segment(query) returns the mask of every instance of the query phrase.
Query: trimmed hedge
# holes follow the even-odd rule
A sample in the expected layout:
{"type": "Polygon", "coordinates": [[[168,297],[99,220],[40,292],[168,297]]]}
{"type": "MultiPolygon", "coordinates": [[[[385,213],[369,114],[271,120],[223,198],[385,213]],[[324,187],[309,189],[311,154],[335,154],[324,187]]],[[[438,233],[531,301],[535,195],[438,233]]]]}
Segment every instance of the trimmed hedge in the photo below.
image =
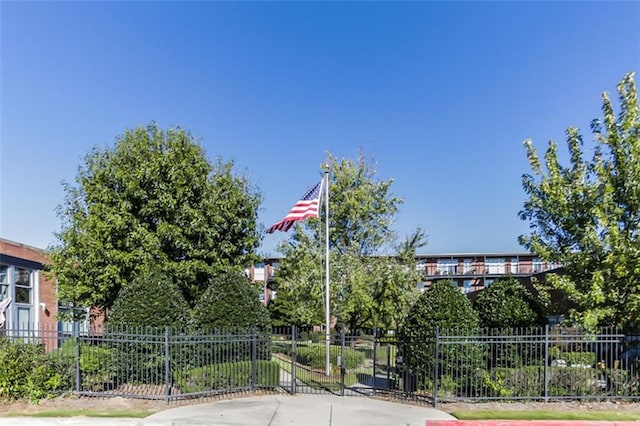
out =
{"type": "MultiPolygon", "coordinates": [[[[191,369],[185,372],[178,372],[174,373],[174,382],[180,389],[182,393],[194,393],[210,391],[221,391],[252,387],[252,370],[253,366],[251,361],[240,361],[242,362],[213,364],[202,367],[191,369]]],[[[276,361],[259,360],[257,363],[257,381],[256,386],[272,388],[279,386],[279,365],[276,361]]]]}

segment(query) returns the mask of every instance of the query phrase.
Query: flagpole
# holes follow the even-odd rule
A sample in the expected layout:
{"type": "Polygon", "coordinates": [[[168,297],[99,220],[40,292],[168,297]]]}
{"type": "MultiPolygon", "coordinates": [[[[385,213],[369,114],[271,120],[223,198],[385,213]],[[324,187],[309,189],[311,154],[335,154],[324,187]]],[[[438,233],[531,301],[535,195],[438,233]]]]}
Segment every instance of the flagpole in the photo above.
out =
{"type": "Polygon", "coordinates": [[[331,375],[330,352],[330,298],[329,257],[329,169],[327,164],[325,167],[324,183],[325,189],[325,281],[326,279],[325,288],[325,345],[326,367],[326,376],[331,375]]]}

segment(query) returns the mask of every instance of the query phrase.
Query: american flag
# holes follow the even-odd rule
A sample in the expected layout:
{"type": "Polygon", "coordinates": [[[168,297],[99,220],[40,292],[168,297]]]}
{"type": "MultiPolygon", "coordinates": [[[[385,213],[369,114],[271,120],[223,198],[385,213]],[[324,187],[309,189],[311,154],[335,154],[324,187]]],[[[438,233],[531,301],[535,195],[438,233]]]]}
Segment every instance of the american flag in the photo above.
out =
{"type": "Polygon", "coordinates": [[[318,219],[319,201],[321,195],[323,179],[321,180],[300,199],[295,204],[284,218],[267,229],[266,233],[272,233],[276,230],[286,232],[293,226],[294,222],[313,217],[318,219]]]}

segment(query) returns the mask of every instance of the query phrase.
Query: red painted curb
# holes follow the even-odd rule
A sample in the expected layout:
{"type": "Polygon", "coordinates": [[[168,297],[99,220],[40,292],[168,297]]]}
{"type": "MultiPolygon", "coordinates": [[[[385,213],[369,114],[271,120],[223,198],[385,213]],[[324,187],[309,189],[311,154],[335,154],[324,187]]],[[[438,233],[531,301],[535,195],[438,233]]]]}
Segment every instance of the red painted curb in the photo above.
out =
{"type": "Polygon", "coordinates": [[[636,421],[591,421],[569,420],[536,420],[532,421],[520,420],[427,420],[424,426],[640,426],[640,422],[636,421]]]}

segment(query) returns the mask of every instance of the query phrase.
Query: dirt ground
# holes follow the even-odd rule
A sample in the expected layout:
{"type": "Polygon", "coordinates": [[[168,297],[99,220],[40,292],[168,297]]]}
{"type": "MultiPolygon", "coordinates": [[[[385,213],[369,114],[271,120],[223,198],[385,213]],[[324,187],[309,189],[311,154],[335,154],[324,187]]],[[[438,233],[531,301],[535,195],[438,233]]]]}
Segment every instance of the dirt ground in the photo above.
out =
{"type": "MultiPolygon", "coordinates": [[[[128,399],[120,397],[102,398],[69,396],[43,400],[36,404],[25,401],[20,401],[9,404],[0,404],[0,417],[8,413],[17,414],[15,413],[33,414],[39,412],[59,409],[76,410],[87,409],[107,412],[112,411],[123,411],[127,410],[146,411],[150,414],[171,408],[192,404],[198,404],[225,399],[256,395],[254,392],[245,394],[225,395],[221,397],[169,402],[158,400],[128,399]]],[[[565,402],[526,402],[460,403],[453,403],[439,404],[437,408],[448,413],[459,410],[524,410],[533,409],[567,411],[635,411],[640,412],[640,403],[594,402],[581,402],[567,401],[565,402]]]]}

